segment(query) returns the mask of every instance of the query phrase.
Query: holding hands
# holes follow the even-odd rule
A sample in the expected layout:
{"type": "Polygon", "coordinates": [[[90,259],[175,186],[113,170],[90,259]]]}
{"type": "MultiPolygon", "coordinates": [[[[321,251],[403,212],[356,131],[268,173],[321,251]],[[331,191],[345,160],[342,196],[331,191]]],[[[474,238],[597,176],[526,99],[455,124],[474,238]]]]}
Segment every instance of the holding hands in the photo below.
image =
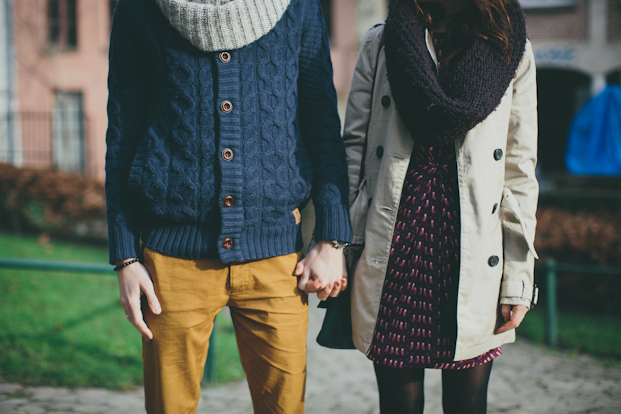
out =
{"type": "Polygon", "coordinates": [[[337,297],[339,293],[347,288],[347,275],[345,255],[342,248],[336,248],[331,241],[322,240],[298,263],[293,274],[300,277],[298,288],[306,293],[317,293],[317,297],[323,301],[330,297],[337,297]]]}

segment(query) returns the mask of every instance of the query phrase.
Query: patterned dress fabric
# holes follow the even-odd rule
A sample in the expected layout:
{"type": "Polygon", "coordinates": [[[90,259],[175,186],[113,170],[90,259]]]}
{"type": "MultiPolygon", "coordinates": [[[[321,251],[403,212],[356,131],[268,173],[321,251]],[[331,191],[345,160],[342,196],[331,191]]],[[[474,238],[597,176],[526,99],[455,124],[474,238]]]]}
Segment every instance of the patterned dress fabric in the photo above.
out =
{"type": "MultiPolygon", "coordinates": [[[[443,315],[443,311],[455,312],[455,307],[449,303],[449,292],[459,281],[459,247],[460,227],[459,194],[454,145],[429,147],[421,145],[415,146],[403,186],[376,328],[368,357],[376,363],[397,368],[416,368],[461,369],[473,367],[490,361],[502,353],[499,347],[473,359],[454,361],[455,337],[454,329],[441,329],[441,321],[452,320],[454,326],[456,315],[443,315]]],[[[438,68],[441,81],[446,73],[445,62],[444,37],[435,35],[434,40],[439,61],[438,68]]]]}

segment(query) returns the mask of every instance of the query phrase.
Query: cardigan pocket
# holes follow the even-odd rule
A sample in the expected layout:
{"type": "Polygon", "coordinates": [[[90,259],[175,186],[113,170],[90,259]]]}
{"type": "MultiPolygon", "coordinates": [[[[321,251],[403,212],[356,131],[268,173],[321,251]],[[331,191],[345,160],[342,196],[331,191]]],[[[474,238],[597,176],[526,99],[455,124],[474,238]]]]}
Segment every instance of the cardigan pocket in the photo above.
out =
{"type": "Polygon", "coordinates": [[[503,223],[506,227],[510,227],[510,224],[514,223],[518,223],[521,230],[516,233],[520,233],[529,250],[537,260],[539,258],[534,246],[532,238],[529,236],[529,232],[524,221],[519,204],[510,189],[505,186],[503,190],[503,195],[501,204],[503,223]],[[504,223],[509,220],[508,224],[504,223]]]}

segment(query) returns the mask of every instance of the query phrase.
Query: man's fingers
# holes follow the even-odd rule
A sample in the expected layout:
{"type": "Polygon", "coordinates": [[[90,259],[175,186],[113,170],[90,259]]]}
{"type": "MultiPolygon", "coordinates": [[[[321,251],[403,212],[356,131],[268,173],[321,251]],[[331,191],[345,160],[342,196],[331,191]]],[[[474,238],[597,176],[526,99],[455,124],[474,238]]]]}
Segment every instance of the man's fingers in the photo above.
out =
{"type": "Polygon", "coordinates": [[[342,278],[341,281],[341,291],[343,291],[347,289],[348,283],[348,279],[346,278],[342,278]]]}
{"type": "Polygon", "coordinates": [[[147,326],[143,319],[143,315],[141,310],[139,301],[135,301],[130,303],[130,309],[128,313],[128,320],[132,323],[145,339],[150,340],[153,338],[153,334],[147,326]]]}
{"type": "Polygon", "coordinates": [[[145,295],[147,300],[148,305],[151,311],[155,314],[161,314],[161,306],[159,301],[155,293],[153,284],[149,282],[146,286],[142,286],[141,288],[145,295]]]}
{"type": "Polygon", "coordinates": [[[297,263],[297,264],[294,271],[294,275],[297,276],[301,276],[304,270],[304,258],[297,263]]]}

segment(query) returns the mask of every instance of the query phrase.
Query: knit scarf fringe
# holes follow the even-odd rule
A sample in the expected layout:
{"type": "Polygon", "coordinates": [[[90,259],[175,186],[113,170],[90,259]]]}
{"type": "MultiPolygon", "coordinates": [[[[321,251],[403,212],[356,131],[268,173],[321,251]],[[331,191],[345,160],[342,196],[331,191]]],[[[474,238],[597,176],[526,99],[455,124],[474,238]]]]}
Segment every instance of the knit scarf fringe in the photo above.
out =
{"type": "Polygon", "coordinates": [[[200,50],[209,52],[239,49],[257,40],[269,32],[273,28],[283,15],[291,0],[155,0],[163,13],[173,27],[184,37],[200,50]]]}
{"type": "Polygon", "coordinates": [[[466,133],[486,118],[499,104],[516,72],[525,49],[526,37],[525,19],[519,4],[514,0],[508,2],[507,7],[513,31],[511,38],[512,56],[508,63],[505,57],[504,49],[500,42],[492,40],[473,39],[463,52],[455,57],[441,86],[435,71],[435,67],[426,45],[424,28],[415,19],[414,1],[392,0],[385,28],[385,48],[388,78],[397,110],[415,140],[429,145],[438,144],[446,145],[465,137],[466,133]]]}

